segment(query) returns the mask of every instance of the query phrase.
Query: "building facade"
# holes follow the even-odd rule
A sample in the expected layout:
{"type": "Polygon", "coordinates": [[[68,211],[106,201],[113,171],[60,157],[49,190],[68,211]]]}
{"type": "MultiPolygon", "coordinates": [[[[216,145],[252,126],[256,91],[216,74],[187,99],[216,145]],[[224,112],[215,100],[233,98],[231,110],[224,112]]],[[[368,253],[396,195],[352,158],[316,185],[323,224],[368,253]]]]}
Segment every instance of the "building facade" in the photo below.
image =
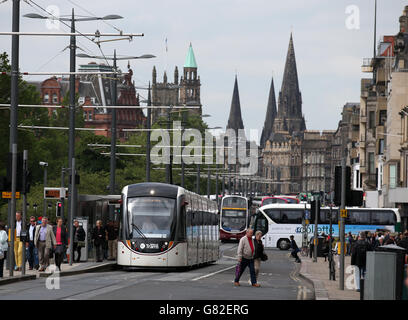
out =
{"type": "MultiPolygon", "coordinates": [[[[185,105],[191,107],[195,107],[195,109],[189,109],[189,114],[197,115],[201,116],[202,112],[201,97],[200,99],[201,86],[200,77],[198,74],[198,68],[193,49],[191,44],[190,44],[183,68],[183,75],[179,78],[179,73],[177,65],[174,71],[174,82],[169,82],[165,71],[163,77],[163,82],[157,82],[157,71],[155,65],[152,72],[152,106],[176,106],[185,105]]],[[[169,111],[169,108],[154,108],[152,114],[152,123],[156,122],[161,117],[166,117],[169,111]]]]}

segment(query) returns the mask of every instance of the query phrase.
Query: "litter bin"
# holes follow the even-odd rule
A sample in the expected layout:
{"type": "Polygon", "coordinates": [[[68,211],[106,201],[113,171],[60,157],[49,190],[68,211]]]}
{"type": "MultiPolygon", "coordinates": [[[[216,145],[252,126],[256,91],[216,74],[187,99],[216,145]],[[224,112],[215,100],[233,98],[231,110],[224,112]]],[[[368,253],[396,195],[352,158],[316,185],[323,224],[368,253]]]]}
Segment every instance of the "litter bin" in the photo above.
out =
{"type": "Polygon", "coordinates": [[[403,291],[404,269],[406,249],[393,245],[380,246],[374,251],[367,252],[366,275],[364,282],[364,300],[401,300],[403,295],[403,291]]]}
{"type": "MultiPolygon", "coordinates": [[[[321,236],[318,237],[317,253],[317,257],[324,257],[325,250],[326,245],[324,243],[325,238],[321,236]]],[[[327,244],[328,246],[328,243],[327,244]]]]}

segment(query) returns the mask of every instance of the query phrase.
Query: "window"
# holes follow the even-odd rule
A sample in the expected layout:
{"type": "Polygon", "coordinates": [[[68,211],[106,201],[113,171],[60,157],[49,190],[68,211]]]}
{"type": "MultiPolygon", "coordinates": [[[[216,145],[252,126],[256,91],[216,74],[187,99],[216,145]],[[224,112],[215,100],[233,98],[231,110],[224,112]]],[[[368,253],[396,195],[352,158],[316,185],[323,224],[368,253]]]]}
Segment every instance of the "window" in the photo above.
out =
{"type": "Polygon", "coordinates": [[[395,213],[391,211],[371,211],[371,214],[372,224],[377,225],[394,225],[396,224],[396,220],[395,213]]]}
{"type": "Polygon", "coordinates": [[[366,225],[370,224],[370,211],[354,210],[348,210],[348,218],[346,219],[346,223],[360,225],[366,225]]]}
{"type": "Polygon", "coordinates": [[[90,112],[92,111],[88,112],[88,120],[91,121],[92,121],[92,112],[90,112]]]}
{"type": "Polygon", "coordinates": [[[43,101],[45,103],[49,103],[49,95],[47,92],[44,96],[43,101]]]}
{"type": "Polygon", "coordinates": [[[54,104],[57,104],[58,103],[58,99],[57,94],[54,93],[53,96],[52,100],[54,104]]]}
{"type": "Polygon", "coordinates": [[[369,174],[373,174],[375,173],[375,169],[374,154],[375,153],[371,152],[369,154],[369,174]]]}
{"type": "Polygon", "coordinates": [[[375,111],[370,111],[369,114],[369,129],[375,128],[375,111]]]}
{"type": "Polygon", "coordinates": [[[302,224],[303,210],[282,210],[281,213],[281,223],[294,224],[302,224]]]}
{"type": "Polygon", "coordinates": [[[379,115],[379,125],[381,126],[385,125],[387,118],[387,110],[380,110],[379,115]]]}
{"type": "Polygon", "coordinates": [[[280,210],[272,209],[266,209],[264,211],[271,220],[276,223],[281,223],[280,212],[280,210]]]}
{"type": "Polygon", "coordinates": [[[378,154],[382,155],[384,152],[384,139],[379,139],[379,147],[378,154]]]}
{"type": "Polygon", "coordinates": [[[389,168],[390,173],[389,174],[389,187],[392,188],[396,188],[396,165],[390,165],[389,168]]]}

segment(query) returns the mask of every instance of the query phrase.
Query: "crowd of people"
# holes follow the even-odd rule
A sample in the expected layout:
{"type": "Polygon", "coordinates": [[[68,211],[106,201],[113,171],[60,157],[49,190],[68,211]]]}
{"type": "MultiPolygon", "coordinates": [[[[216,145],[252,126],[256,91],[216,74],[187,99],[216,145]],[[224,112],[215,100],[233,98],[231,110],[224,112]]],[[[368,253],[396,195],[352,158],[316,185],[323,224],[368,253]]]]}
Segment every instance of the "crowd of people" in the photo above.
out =
{"type": "MultiPolygon", "coordinates": [[[[16,212],[16,221],[13,235],[11,235],[4,222],[0,221],[0,277],[2,279],[5,261],[9,255],[7,250],[12,249],[14,252],[14,271],[22,271],[23,264],[28,262],[28,269],[42,272],[46,270],[50,264],[50,260],[54,259],[55,266],[61,271],[61,263],[68,263],[67,254],[67,250],[69,246],[69,236],[68,229],[62,218],[57,218],[56,223],[52,226],[46,216],[38,218],[31,216],[26,227],[26,238],[22,236],[23,226],[22,216],[20,212],[16,212]],[[14,237],[14,248],[10,248],[12,236],[14,237]],[[23,261],[23,249],[26,253],[24,262],[23,261]]],[[[117,241],[119,233],[118,223],[110,220],[104,227],[101,220],[98,220],[95,227],[92,230],[90,238],[95,249],[96,262],[101,262],[105,259],[110,260],[115,260],[117,253],[117,241]]],[[[77,263],[81,262],[81,251],[86,245],[86,232],[77,219],[73,221],[73,261],[77,263]]]]}

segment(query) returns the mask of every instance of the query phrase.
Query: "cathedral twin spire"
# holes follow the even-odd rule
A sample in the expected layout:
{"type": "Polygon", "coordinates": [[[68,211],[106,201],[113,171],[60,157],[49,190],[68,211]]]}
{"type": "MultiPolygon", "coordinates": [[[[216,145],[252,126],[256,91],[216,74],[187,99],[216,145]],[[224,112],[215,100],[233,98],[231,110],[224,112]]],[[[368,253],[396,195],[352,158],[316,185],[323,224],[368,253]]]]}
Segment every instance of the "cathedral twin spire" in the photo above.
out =
{"type": "MultiPolygon", "coordinates": [[[[261,147],[265,147],[266,141],[272,138],[275,132],[286,132],[290,135],[295,132],[301,132],[306,129],[304,119],[302,115],[302,102],[298,79],[296,61],[292,34],[291,33],[289,44],[284,72],[281,90],[279,94],[279,107],[277,110],[274,84],[274,80],[272,79],[269,94],[266,116],[260,142],[261,147]]],[[[235,130],[244,128],[242,119],[237,80],[235,76],[235,82],[227,129],[231,128],[235,130]]]]}

